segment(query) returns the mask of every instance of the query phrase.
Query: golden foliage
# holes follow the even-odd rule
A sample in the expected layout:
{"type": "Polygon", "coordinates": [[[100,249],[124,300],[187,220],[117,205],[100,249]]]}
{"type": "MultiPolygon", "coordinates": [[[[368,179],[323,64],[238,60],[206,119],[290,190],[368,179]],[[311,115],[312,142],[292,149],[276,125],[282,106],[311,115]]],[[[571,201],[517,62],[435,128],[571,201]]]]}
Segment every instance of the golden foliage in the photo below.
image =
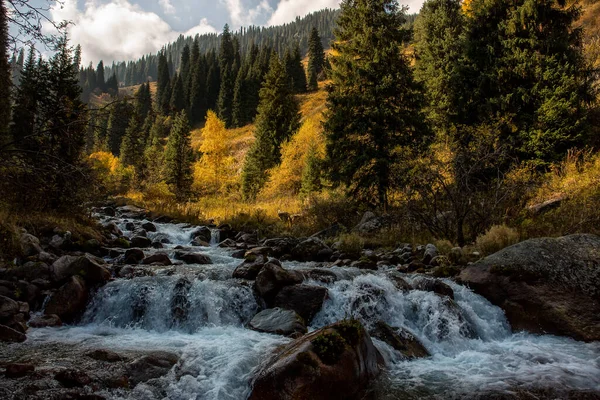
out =
{"type": "Polygon", "coordinates": [[[319,118],[313,117],[305,120],[298,132],[288,141],[282,145],[281,152],[282,156],[282,160],[281,164],[271,170],[269,180],[262,192],[262,196],[268,198],[284,195],[297,195],[301,189],[302,179],[302,172],[306,163],[307,154],[312,146],[315,146],[318,156],[322,158],[325,152],[325,143],[319,118]]]}
{"type": "Polygon", "coordinates": [[[236,181],[236,177],[234,165],[235,161],[232,152],[231,140],[232,138],[230,132],[225,127],[225,123],[219,119],[213,111],[208,111],[205,125],[201,132],[203,139],[199,149],[202,154],[201,160],[194,165],[194,183],[197,189],[204,192],[212,193],[225,192],[232,183],[236,181]]]}
{"type": "Polygon", "coordinates": [[[518,242],[519,240],[519,234],[516,230],[505,225],[494,225],[486,233],[477,237],[476,244],[477,248],[485,255],[490,255],[518,242]]]}
{"type": "Polygon", "coordinates": [[[92,167],[101,183],[110,194],[120,194],[125,192],[133,178],[135,172],[133,166],[126,167],[121,164],[118,158],[109,152],[100,151],[91,154],[89,157],[92,167]]]}

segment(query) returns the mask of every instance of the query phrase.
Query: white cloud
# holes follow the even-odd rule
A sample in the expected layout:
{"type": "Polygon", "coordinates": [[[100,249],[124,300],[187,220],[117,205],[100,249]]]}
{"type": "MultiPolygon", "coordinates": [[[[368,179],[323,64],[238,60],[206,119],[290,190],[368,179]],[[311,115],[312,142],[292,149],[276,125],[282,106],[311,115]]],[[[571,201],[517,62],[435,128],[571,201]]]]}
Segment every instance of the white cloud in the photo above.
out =
{"type": "Polygon", "coordinates": [[[281,25],[293,21],[296,17],[305,15],[311,12],[317,11],[326,8],[336,8],[339,6],[340,0],[315,0],[311,1],[301,0],[281,0],[276,9],[268,21],[268,25],[281,25]]]}
{"type": "Polygon", "coordinates": [[[159,0],[158,2],[161,7],[166,14],[175,14],[176,10],[174,6],[172,4],[170,0],[159,0]]]}
{"type": "Polygon", "coordinates": [[[206,18],[202,18],[199,24],[193,27],[184,33],[184,36],[195,36],[196,34],[203,35],[201,34],[213,33],[217,33],[217,29],[209,24],[208,20],[206,18]]]}
{"type": "MultiPolygon", "coordinates": [[[[341,1],[339,0],[315,0],[311,1],[303,0],[281,0],[278,4],[276,9],[269,19],[268,25],[279,25],[291,22],[297,17],[302,17],[309,13],[326,8],[338,8],[341,1]]],[[[424,0],[400,0],[400,4],[409,6],[409,13],[414,13],[418,12],[424,0]]]]}
{"type": "Polygon", "coordinates": [[[146,54],[156,52],[165,44],[177,38],[181,33],[188,34],[216,32],[215,28],[210,25],[206,19],[202,19],[198,25],[185,32],[174,31],[169,24],[156,14],[142,10],[139,6],[131,4],[126,0],[113,0],[106,4],[99,4],[93,0],[89,0],[85,5],[83,11],[77,10],[77,0],[65,0],[62,7],[57,5],[51,11],[51,16],[55,21],[68,20],[73,22],[69,29],[70,38],[73,44],[80,44],[82,48],[82,60],[85,65],[91,61],[96,62],[102,59],[106,64],[115,61],[136,59],[146,54]]]}
{"type": "Polygon", "coordinates": [[[227,8],[233,29],[245,26],[256,24],[257,19],[270,15],[273,11],[267,0],[261,0],[259,4],[252,8],[246,5],[242,4],[242,0],[220,0],[227,8]]]}

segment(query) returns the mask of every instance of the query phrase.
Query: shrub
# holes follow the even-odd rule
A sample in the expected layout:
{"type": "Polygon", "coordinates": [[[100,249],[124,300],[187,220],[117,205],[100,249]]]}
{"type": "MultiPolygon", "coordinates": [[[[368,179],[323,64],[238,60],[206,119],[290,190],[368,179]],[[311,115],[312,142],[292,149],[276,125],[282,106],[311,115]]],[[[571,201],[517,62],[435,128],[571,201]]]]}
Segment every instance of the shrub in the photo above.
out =
{"type": "Polygon", "coordinates": [[[439,253],[440,254],[444,255],[448,255],[452,249],[452,248],[456,247],[448,240],[439,240],[434,242],[434,244],[436,247],[439,253]]]}
{"type": "Polygon", "coordinates": [[[354,233],[341,234],[339,238],[338,250],[343,253],[359,256],[364,247],[364,241],[358,234],[354,233]]]}
{"type": "Polygon", "coordinates": [[[345,349],[346,342],[342,336],[334,331],[332,332],[324,332],[311,341],[313,346],[313,350],[325,364],[332,365],[337,363],[345,349]]]}
{"type": "Polygon", "coordinates": [[[359,321],[353,319],[349,320],[343,320],[337,324],[336,329],[345,340],[349,344],[354,346],[358,344],[361,337],[362,331],[362,326],[359,321]]]}
{"type": "Polygon", "coordinates": [[[519,242],[519,235],[516,230],[505,225],[494,225],[486,233],[477,237],[476,244],[477,248],[485,255],[489,255],[501,250],[504,248],[519,242]]]}

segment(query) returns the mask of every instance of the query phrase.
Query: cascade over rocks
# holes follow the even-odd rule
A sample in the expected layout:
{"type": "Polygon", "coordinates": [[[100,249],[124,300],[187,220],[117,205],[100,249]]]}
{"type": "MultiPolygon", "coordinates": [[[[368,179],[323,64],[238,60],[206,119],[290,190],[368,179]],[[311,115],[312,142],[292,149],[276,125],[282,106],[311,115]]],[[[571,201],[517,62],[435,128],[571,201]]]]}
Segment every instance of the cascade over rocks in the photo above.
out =
{"type": "Polygon", "coordinates": [[[324,287],[302,284],[287,286],[279,291],[274,300],[274,306],[296,311],[305,321],[308,325],[312,321],[313,317],[320,311],[328,294],[328,289],[324,287]]]}
{"type": "Polygon", "coordinates": [[[371,336],[383,341],[401,353],[405,358],[410,359],[428,357],[430,354],[415,336],[407,330],[402,328],[391,327],[383,321],[378,321],[373,329],[370,330],[371,336]]]}
{"type": "Polygon", "coordinates": [[[340,322],[326,327],[306,335],[284,347],[262,366],[255,379],[249,400],[301,400],[305,399],[320,400],[343,399],[358,399],[362,397],[369,384],[380,372],[382,358],[365,329],[357,322],[348,327],[348,323],[340,322]],[[324,349],[316,344],[323,335],[336,338],[340,345],[339,354],[334,354],[338,361],[330,364],[324,363],[319,354],[324,349]]]}
{"type": "Polygon", "coordinates": [[[143,259],[142,263],[145,265],[156,264],[167,266],[172,265],[171,261],[166,253],[155,253],[143,259]]]}
{"type": "Polygon", "coordinates": [[[197,238],[205,242],[210,243],[212,235],[211,230],[207,227],[202,226],[204,227],[200,227],[191,234],[191,239],[197,239],[197,238]]]}
{"type": "Polygon", "coordinates": [[[440,280],[422,277],[418,277],[413,284],[415,290],[419,290],[433,292],[443,296],[448,296],[449,298],[454,299],[454,292],[451,287],[440,280]]]}
{"type": "Polygon", "coordinates": [[[142,250],[137,248],[132,248],[134,249],[128,249],[125,253],[123,259],[123,263],[126,264],[138,264],[143,260],[145,255],[143,251],[142,250]]]}
{"type": "Polygon", "coordinates": [[[179,357],[175,354],[162,351],[157,351],[150,354],[134,360],[127,368],[127,375],[128,373],[130,383],[134,386],[141,382],[145,382],[151,379],[158,378],[167,374],[178,361],[179,357]]]}
{"type": "Polygon", "coordinates": [[[504,249],[479,261],[463,270],[459,276],[460,280],[475,291],[503,309],[513,329],[566,336],[585,341],[600,341],[600,236],[588,234],[577,234],[556,238],[540,238],[527,240],[504,249]]]}
{"type": "Polygon", "coordinates": [[[307,329],[302,318],[294,310],[287,310],[280,308],[265,309],[253,317],[249,324],[250,328],[257,331],[276,334],[293,337],[299,337],[306,333],[307,329]]]}

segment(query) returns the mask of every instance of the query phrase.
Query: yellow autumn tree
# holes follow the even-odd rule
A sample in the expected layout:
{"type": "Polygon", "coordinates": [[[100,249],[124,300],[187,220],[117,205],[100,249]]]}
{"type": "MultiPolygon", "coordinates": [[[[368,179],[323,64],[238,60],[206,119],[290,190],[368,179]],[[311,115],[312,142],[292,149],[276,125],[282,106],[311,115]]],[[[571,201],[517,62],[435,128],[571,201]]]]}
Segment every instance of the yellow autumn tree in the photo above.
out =
{"type": "Polygon", "coordinates": [[[296,134],[288,141],[283,144],[281,148],[281,164],[271,170],[269,181],[261,193],[263,197],[276,197],[282,195],[298,195],[302,186],[302,174],[305,167],[307,156],[310,150],[314,145],[318,158],[323,158],[325,150],[325,144],[320,123],[319,115],[305,120],[296,134]]]}
{"type": "Polygon", "coordinates": [[[119,160],[119,159],[109,152],[100,151],[91,154],[89,157],[90,164],[96,175],[99,181],[108,193],[119,194],[126,192],[130,184],[134,174],[134,168],[131,166],[127,167],[122,165],[119,160]]]}
{"type": "Polygon", "coordinates": [[[231,139],[224,122],[217,117],[216,113],[212,111],[208,111],[205,125],[201,132],[202,143],[199,149],[202,154],[201,160],[197,162],[194,169],[194,184],[197,190],[207,193],[217,193],[226,191],[229,186],[235,181],[236,177],[232,152],[231,139]]]}

